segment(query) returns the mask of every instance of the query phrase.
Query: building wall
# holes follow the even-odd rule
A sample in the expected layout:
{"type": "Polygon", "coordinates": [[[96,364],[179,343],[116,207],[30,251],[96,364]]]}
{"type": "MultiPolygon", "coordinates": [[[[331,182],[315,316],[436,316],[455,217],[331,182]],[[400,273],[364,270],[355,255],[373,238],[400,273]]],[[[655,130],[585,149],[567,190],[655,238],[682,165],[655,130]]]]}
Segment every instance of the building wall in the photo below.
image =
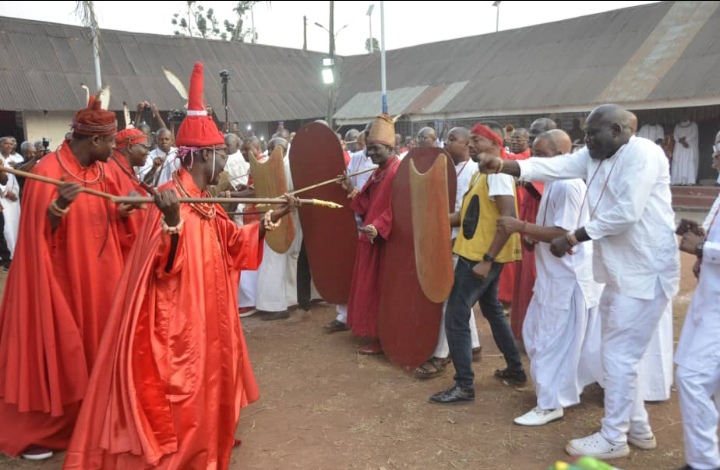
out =
{"type": "Polygon", "coordinates": [[[74,113],[72,112],[54,112],[32,111],[25,111],[22,113],[25,133],[25,140],[34,141],[41,140],[45,137],[50,138],[49,150],[55,150],[62,142],[66,133],[70,130],[70,126],[74,113]]]}

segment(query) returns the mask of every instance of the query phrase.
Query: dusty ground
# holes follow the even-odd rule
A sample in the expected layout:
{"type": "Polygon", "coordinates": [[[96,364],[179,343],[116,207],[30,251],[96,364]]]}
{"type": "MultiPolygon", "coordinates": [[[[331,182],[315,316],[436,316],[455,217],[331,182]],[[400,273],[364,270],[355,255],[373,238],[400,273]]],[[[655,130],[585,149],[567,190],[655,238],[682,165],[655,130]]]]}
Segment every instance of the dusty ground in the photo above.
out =
{"type": "MultiPolygon", "coordinates": [[[[501,384],[491,376],[503,363],[490,334],[487,322],[478,320],[484,351],[483,361],[476,364],[476,402],[471,405],[445,407],[428,404],[428,396],[452,384],[450,369],[444,377],[421,382],[390,364],[384,358],[356,356],[356,341],[347,333],[323,334],[321,326],[334,317],[334,308],[322,304],[307,314],[295,313],[288,321],[266,323],[252,316],[243,320],[250,352],[262,395],[259,401],[244,410],[238,432],[244,443],[234,454],[232,469],[301,469],[314,470],[361,469],[385,470],[404,469],[522,469],[543,470],[555,461],[566,457],[563,449],[568,439],[585,436],[597,430],[602,416],[602,391],[595,387],[587,389],[581,405],[567,410],[564,420],[541,428],[524,428],[512,424],[512,420],[535,405],[532,385],[518,390],[501,384]]],[[[647,405],[660,447],[653,451],[632,450],[629,458],[614,461],[621,469],[673,469],[683,465],[682,433],[677,397],[675,392],[668,403],[647,405]]],[[[695,281],[690,271],[692,258],[684,256],[682,290],[675,302],[675,336],[678,336],[695,281]]],[[[0,457],[0,470],[19,469],[60,469],[62,457],[61,453],[49,461],[39,464],[0,457]]]]}

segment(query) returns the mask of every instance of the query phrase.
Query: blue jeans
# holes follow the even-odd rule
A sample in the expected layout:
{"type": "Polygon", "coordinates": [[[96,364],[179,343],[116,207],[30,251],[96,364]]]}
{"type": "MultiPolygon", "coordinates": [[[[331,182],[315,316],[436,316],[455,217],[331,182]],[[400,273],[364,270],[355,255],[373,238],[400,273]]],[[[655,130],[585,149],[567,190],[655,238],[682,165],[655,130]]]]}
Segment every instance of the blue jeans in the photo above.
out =
{"type": "Polygon", "coordinates": [[[510,370],[523,370],[520,354],[501,304],[498,300],[498,287],[500,274],[504,265],[500,263],[493,263],[488,275],[480,280],[472,274],[472,268],[478,263],[460,256],[455,271],[455,279],[446,310],[445,326],[451,358],[456,370],[454,378],[457,385],[463,388],[474,389],[474,373],[472,367],[472,349],[469,322],[470,310],[475,303],[479,302],[483,314],[490,324],[494,340],[504,357],[510,370]]]}

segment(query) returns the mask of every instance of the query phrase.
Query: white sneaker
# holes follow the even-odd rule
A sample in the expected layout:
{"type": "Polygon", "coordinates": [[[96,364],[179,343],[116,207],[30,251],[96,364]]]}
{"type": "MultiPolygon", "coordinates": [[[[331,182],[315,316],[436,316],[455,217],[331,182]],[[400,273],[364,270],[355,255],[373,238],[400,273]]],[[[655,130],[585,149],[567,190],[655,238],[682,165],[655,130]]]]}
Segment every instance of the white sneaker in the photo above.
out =
{"type": "Polygon", "coordinates": [[[537,407],[519,417],[514,419],[514,423],[523,426],[541,426],[560,419],[564,417],[564,412],[563,408],[560,408],[552,410],[544,410],[537,407]]]}
{"type": "Polygon", "coordinates": [[[565,449],[568,454],[574,456],[587,456],[602,459],[612,459],[626,457],[630,451],[628,444],[614,444],[610,442],[598,432],[585,438],[570,440],[565,449]]]}
{"type": "Polygon", "coordinates": [[[52,458],[54,454],[51,450],[37,446],[30,446],[25,452],[21,454],[21,457],[26,460],[33,461],[39,461],[46,460],[52,458]]]}
{"type": "Polygon", "coordinates": [[[628,434],[627,439],[628,443],[633,445],[638,448],[644,450],[651,450],[657,448],[657,442],[655,437],[652,432],[645,435],[634,435],[630,433],[628,434]]]}

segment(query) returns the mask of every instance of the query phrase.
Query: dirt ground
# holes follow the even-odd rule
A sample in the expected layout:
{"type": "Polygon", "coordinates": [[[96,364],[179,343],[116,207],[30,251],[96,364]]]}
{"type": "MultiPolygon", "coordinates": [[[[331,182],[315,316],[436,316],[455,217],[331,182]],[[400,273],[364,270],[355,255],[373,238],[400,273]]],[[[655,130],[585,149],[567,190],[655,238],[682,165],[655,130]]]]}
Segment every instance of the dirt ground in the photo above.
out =
{"type": "MultiPolygon", "coordinates": [[[[324,334],[321,326],[334,317],[334,308],[321,303],[309,313],[296,312],[286,321],[262,322],[256,316],[243,319],[249,350],[261,391],[261,399],[243,411],[237,435],[244,443],[234,453],[231,468],[264,470],[285,469],[327,470],[348,469],[392,470],[397,469],[439,469],[460,470],[501,469],[544,470],[557,460],[566,458],[564,447],[568,439],[582,437],[598,430],[603,412],[602,390],[595,386],[586,389],[581,405],[567,409],[563,420],[541,428],[527,428],[514,425],[511,420],[536,405],[532,385],[519,389],[509,387],[493,379],[493,371],[504,363],[495,346],[486,320],[478,320],[483,348],[482,362],[476,364],[476,400],[474,404],[446,407],[428,404],[428,396],[452,384],[452,366],[443,377],[420,382],[382,357],[366,357],[355,354],[357,343],[349,333],[324,334]]],[[[652,451],[631,450],[630,457],[612,462],[621,469],[673,469],[683,465],[683,440],[677,396],[674,390],[670,402],[647,405],[659,447],[652,451]]],[[[690,270],[693,258],[683,255],[681,294],[675,299],[675,338],[679,334],[695,281],[690,270]]],[[[64,455],[60,454],[41,464],[0,457],[0,470],[19,469],[59,470],[64,455]]]]}

